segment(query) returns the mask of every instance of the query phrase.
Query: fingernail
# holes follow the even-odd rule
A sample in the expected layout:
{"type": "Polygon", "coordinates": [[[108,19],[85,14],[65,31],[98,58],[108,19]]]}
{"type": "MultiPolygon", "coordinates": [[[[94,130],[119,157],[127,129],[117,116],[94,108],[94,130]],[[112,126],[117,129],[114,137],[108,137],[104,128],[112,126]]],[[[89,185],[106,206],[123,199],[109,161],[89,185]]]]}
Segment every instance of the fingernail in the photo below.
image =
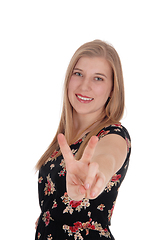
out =
{"type": "Polygon", "coordinates": [[[95,195],[95,192],[92,192],[91,195],[91,197],[95,197],[96,193],[95,195]]]}
{"type": "Polygon", "coordinates": [[[85,189],[89,189],[90,187],[89,183],[86,183],[85,185],[85,189]]]}

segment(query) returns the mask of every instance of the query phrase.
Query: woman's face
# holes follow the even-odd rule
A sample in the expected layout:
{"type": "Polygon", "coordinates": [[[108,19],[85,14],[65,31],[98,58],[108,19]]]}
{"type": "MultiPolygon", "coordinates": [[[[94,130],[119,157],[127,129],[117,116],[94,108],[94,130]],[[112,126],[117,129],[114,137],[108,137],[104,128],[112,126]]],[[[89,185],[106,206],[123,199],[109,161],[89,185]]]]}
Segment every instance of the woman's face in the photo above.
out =
{"type": "Polygon", "coordinates": [[[68,89],[68,97],[70,102],[73,107],[74,111],[80,116],[84,115],[89,114],[95,118],[99,116],[103,110],[106,102],[110,96],[112,89],[113,85],[112,74],[112,69],[106,59],[99,57],[81,57],[75,66],[74,70],[69,82],[68,89]]]}

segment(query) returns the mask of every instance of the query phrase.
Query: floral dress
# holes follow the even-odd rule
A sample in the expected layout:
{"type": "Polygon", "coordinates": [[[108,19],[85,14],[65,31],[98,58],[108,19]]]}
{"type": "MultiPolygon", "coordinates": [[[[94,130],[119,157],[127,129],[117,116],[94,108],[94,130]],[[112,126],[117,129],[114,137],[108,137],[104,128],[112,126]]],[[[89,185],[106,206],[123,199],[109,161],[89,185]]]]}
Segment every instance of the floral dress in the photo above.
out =
{"type": "MultiPolygon", "coordinates": [[[[115,134],[119,135],[125,139],[127,143],[127,155],[123,165],[117,173],[116,172],[106,186],[103,192],[95,199],[91,200],[84,198],[80,201],[74,201],[68,196],[66,188],[66,171],[65,162],[62,155],[61,155],[55,159],[55,154],[58,152],[54,152],[51,157],[50,156],[41,168],[39,172],[38,186],[39,194],[39,200],[41,211],[35,236],[35,240],[84,240],[91,240],[106,239],[115,240],[109,228],[118,193],[119,188],[126,174],[128,168],[131,149],[130,137],[126,129],[121,125],[110,125],[110,126],[103,128],[97,135],[100,139],[109,134],[115,134]]],[[[70,146],[73,154],[77,152],[86,135],[84,137],[70,146]]]]}

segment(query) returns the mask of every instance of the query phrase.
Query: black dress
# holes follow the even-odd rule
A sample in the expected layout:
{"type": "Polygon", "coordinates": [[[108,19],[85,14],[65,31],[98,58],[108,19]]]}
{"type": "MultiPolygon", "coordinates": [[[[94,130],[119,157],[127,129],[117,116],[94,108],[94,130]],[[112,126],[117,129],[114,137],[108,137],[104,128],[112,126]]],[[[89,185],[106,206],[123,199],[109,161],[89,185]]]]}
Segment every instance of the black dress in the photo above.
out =
{"type": "MultiPolygon", "coordinates": [[[[126,129],[121,125],[111,125],[102,129],[98,134],[99,139],[109,134],[117,134],[123,137],[127,143],[127,157],[122,167],[111,179],[102,193],[94,200],[84,199],[80,201],[75,201],[69,198],[66,191],[66,173],[65,162],[62,155],[54,159],[55,152],[52,154],[41,168],[39,172],[38,186],[39,190],[39,201],[41,209],[41,214],[39,218],[35,239],[46,240],[80,240],[84,239],[88,240],[107,239],[114,240],[114,238],[110,231],[109,227],[115,204],[119,188],[126,174],[128,167],[131,148],[130,137],[126,129]]],[[[80,145],[86,136],[86,134],[82,139],[70,146],[70,147],[74,155],[79,150],[80,145]]]]}

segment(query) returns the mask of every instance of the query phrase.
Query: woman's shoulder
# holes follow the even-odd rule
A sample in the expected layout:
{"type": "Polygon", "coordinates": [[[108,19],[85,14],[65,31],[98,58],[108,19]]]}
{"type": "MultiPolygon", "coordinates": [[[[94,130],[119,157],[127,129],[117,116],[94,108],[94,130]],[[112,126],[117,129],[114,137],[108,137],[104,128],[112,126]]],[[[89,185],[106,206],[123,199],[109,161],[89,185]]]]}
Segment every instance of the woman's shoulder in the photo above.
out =
{"type": "Polygon", "coordinates": [[[128,139],[130,142],[131,140],[128,130],[120,123],[116,124],[114,124],[106,126],[99,131],[97,135],[99,138],[99,139],[107,135],[112,134],[116,134],[121,136],[126,140],[128,139]]]}
{"type": "Polygon", "coordinates": [[[115,134],[120,136],[125,139],[127,146],[127,156],[125,161],[126,163],[129,159],[131,152],[131,139],[128,131],[123,125],[119,124],[111,124],[113,125],[106,126],[102,129],[101,129],[97,135],[99,138],[100,139],[106,136],[107,135],[111,134],[115,134]]]}

